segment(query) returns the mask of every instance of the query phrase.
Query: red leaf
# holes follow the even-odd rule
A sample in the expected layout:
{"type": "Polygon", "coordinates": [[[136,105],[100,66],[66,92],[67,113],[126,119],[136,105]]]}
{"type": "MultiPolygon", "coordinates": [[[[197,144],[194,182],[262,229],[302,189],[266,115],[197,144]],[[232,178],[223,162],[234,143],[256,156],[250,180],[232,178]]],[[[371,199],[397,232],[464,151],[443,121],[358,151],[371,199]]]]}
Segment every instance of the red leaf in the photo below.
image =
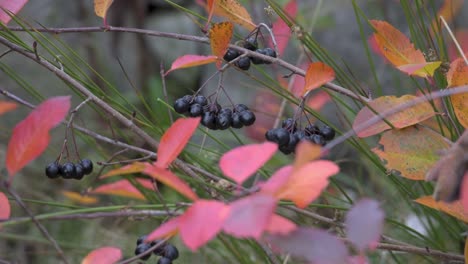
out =
{"type": "Polygon", "coordinates": [[[336,237],[322,230],[309,228],[299,228],[287,235],[268,235],[264,238],[272,245],[274,249],[281,251],[306,260],[310,263],[341,264],[345,263],[348,256],[348,251],[343,242],[336,237]]]}
{"type": "Polygon", "coordinates": [[[228,46],[232,37],[233,31],[233,24],[230,22],[220,22],[222,23],[217,23],[212,26],[210,30],[209,35],[212,53],[214,55],[219,59],[216,63],[216,65],[219,69],[221,65],[224,56],[228,48],[228,46]]]}
{"type": "Polygon", "coordinates": [[[36,158],[45,150],[49,143],[50,138],[49,131],[63,120],[67,114],[70,107],[70,96],[62,96],[60,97],[54,97],[47,100],[38,106],[23,120],[17,124],[13,131],[13,133],[8,146],[6,162],[6,166],[10,176],[10,181],[14,174],[20,170],[30,162],[36,158]]]}
{"type": "Polygon", "coordinates": [[[142,172],[148,175],[169,186],[180,193],[184,195],[188,198],[192,200],[197,200],[198,198],[197,196],[188,185],[174,174],[171,171],[154,166],[147,166],[147,168],[142,172]]]}
{"type": "Polygon", "coordinates": [[[150,233],[146,239],[146,242],[150,242],[155,240],[159,238],[167,238],[172,236],[178,232],[179,230],[179,226],[182,220],[181,216],[179,216],[171,219],[160,226],[150,233]]]}
{"type": "Polygon", "coordinates": [[[317,160],[307,164],[294,171],[291,176],[289,176],[287,183],[280,189],[276,195],[277,198],[290,200],[294,202],[298,207],[303,208],[318,197],[328,184],[328,178],[339,172],[339,168],[334,162],[323,160],[317,160]]]}
{"type": "Polygon", "coordinates": [[[0,101],[0,115],[1,115],[9,111],[16,109],[17,105],[17,104],[10,102],[4,101],[0,101]]]}
{"type": "Polygon", "coordinates": [[[157,161],[155,165],[161,168],[167,168],[177,157],[183,149],[195,131],[200,122],[200,118],[199,117],[195,118],[181,118],[172,124],[170,128],[166,131],[162,137],[157,154],[157,161]]]}
{"type": "Polygon", "coordinates": [[[328,102],[331,101],[331,97],[330,96],[327,92],[323,91],[320,91],[314,95],[309,97],[306,103],[306,105],[312,109],[317,111],[321,110],[324,105],[328,102]]]}
{"type": "Polygon", "coordinates": [[[224,224],[223,229],[225,232],[239,238],[252,237],[258,239],[262,234],[264,230],[266,230],[270,223],[275,210],[277,201],[273,196],[262,193],[257,193],[238,200],[229,205],[230,210],[229,215],[224,224]]]}
{"type": "Polygon", "coordinates": [[[221,169],[225,175],[240,184],[244,181],[266,163],[274,154],[278,148],[277,144],[270,142],[265,142],[260,144],[252,144],[238,147],[229,151],[222,156],[219,163],[221,169]]]}
{"type": "Polygon", "coordinates": [[[149,164],[148,163],[138,162],[134,162],[134,163],[109,171],[106,173],[100,176],[101,179],[111,177],[111,176],[122,175],[138,173],[142,172],[149,164]]]}
{"type": "Polygon", "coordinates": [[[222,227],[227,215],[228,215],[229,209],[226,205],[221,202],[210,200],[198,200],[185,212],[179,225],[180,236],[186,246],[194,251],[205,244],[210,240],[215,237],[222,227]]]}
{"type": "Polygon", "coordinates": [[[289,220],[283,217],[276,214],[274,214],[271,218],[269,223],[265,231],[271,234],[286,235],[291,232],[295,230],[297,228],[296,224],[289,220]]]}
{"type": "Polygon", "coordinates": [[[465,211],[468,212],[468,173],[467,171],[463,177],[461,189],[461,203],[465,211]]]}
{"type": "MultiPolygon", "coordinates": [[[[279,54],[283,54],[284,51],[288,44],[289,40],[291,36],[291,30],[287,24],[280,18],[278,18],[274,23],[272,27],[273,34],[275,37],[279,54]]],[[[297,0],[291,0],[285,5],[284,10],[286,14],[288,14],[291,18],[295,18],[297,14],[297,0]]],[[[270,39],[269,47],[273,47],[273,43],[270,39]]]]}
{"type": "Polygon", "coordinates": [[[216,62],[217,58],[217,57],[212,55],[208,56],[198,55],[184,55],[178,58],[173,62],[171,68],[164,74],[166,75],[172,71],[179,69],[192,67],[199,66],[211,63],[216,62]]]}
{"type": "Polygon", "coordinates": [[[347,213],[345,222],[346,226],[347,237],[356,247],[359,251],[364,252],[365,249],[369,248],[374,249],[380,238],[382,232],[384,220],[384,212],[379,208],[379,204],[375,200],[367,199],[362,199],[351,208],[347,213]]]}
{"type": "Polygon", "coordinates": [[[28,1],[29,0],[0,0],[0,22],[4,23],[6,26],[11,19],[10,15],[9,15],[2,10],[2,8],[7,10],[14,14],[17,14],[23,7],[28,1]]]}
{"type": "Polygon", "coordinates": [[[308,92],[319,87],[328,82],[332,81],[335,77],[335,73],[333,69],[329,66],[321,62],[315,62],[310,64],[307,70],[305,78],[305,85],[302,92],[302,97],[308,92]]]}
{"type": "Polygon", "coordinates": [[[265,183],[260,184],[261,192],[265,193],[274,194],[283,187],[286,183],[293,170],[293,168],[290,164],[289,166],[285,166],[276,171],[265,183]]]}
{"type": "MultiPolygon", "coordinates": [[[[120,180],[115,182],[107,184],[102,185],[89,192],[91,193],[98,194],[104,194],[120,196],[138,199],[146,200],[139,190],[134,186],[127,180],[120,180]]],[[[154,189],[153,188],[151,181],[146,179],[136,179],[143,187],[150,189],[154,189]]]]}
{"type": "Polygon", "coordinates": [[[97,249],[96,249],[91,252],[82,260],[82,264],[112,264],[118,262],[122,257],[122,253],[120,249],[115,247],[102,247],[97,249]]]}
{"type": "MultiPolygon", "coordinates": [[[[5,220],[10,218],[11,210],[10,204],[8,199],[4,193],[0,192],[0,220],[5,220]]],[[[1,228],[1,223],[0,226],[1,228]]]]}

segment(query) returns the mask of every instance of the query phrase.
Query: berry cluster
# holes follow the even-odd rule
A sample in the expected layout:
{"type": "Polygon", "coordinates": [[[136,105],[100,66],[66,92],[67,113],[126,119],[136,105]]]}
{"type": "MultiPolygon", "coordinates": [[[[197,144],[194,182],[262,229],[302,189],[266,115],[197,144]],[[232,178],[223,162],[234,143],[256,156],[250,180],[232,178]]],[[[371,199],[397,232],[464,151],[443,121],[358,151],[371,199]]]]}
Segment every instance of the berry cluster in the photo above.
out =
{"type": "MultiPolygon", "coordinates": [[[[252,36],[248,38],[243,41],[243,47],[252,51],[254,51],[260,54],[276,58],[277,55],[274,49],[268,48],[257,48],[258,44],[256,36],[252,36]]],[[[233,64],[243,70],[249,70],[251,61],[253,64],[270,64],[270,62],[254,57],[242,57],[233,64]]],[[[236,50],[229,48],[225,54],[223,58],[229,62],[239,57],[242,54],[236,50]]]]}
{"type": "Polygon", "coordinates": [[[75,179],[80,180],[86,175],[90,174],[93,170],[93,164],[91,160],[87,159],[82,159],[79,163],[75,164],[71,162],[67,162],[61,165],[57,162],[53,162],[47,165],[45,169],[45,173],[48,177],[52,179],[57,178],[61,176],[65,179],[75,179]]]}
{"type": "Polygon", "coordinates": [[[224,130],[230,127],[237,128],[241,128],[244,126],[250,126],[255,122],[256,118],[254,113],[244,104],[236,104],[233,109],[227,108],[222,108],[218,103],[209,103],[207,98],[202,95],[193,96],[189,95],[185,95],[174,102],[174,109],[177,113],[186,114],[192,117],[202,116],[201,124],[210,129],[215,130],[224,130]]]}
{"type": "Polygon", "coordinates": [[[296,145],[302,140],[307,140],[313,143],[320,145],[325,145],[327,141],[332,140],[335,135],[334,129],[328,126],[324,126],[320,128],[316,125],[312,124],[307,125],[304,129],[298,129],[296,120],[292,118],[288,118],[283,120],[281,128],[276,128],[268,130],[265,135],[266,139],[273,142],[277,143],[279,146],[279,150],[285,154],[289,154],[295,151],[296,145]]]}
{"type": "MultiPolygon", "coordinates": [[[[178,259],[179,255],[178,249],[173,245],[169,243],[165,242],[164,243],[155,249],[154,249],[152,253],[158,256],[162,256],[160,257],[157,263],[160,264],[171,264],[173,260],[178,259]]],[[[163,240],[156,240],[150,243],[145,243],[144,240],[148,237],[145,235],[138,238],[137,242],[137,246],[135,250],[135,255],[138,255],[146,251],[157,244],[161,243],[163,240]]],[[[148,260],[151,256],[151,251],[149,253],[140,257],[141,260],[148,260]]]]}

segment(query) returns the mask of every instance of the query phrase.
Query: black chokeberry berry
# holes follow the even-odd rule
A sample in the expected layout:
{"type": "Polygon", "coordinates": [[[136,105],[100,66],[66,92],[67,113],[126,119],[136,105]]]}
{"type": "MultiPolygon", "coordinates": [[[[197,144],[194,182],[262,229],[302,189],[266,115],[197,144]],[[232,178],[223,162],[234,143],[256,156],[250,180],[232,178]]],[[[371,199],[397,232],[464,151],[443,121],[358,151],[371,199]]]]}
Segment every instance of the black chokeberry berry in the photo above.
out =
{"type": "Polygon", "coordinates": [[[143,243],[144,243],[145,239],[146,241],[147,235],[143,235],[141,236],[137,239],[136,244],[137,246],[143,243]]]}
{"type": "Polygon", "coordinates": [[[153,254],[160,256],[162,256],[164,252],[164,250],[167,244],[164,241],[164,240],[159,239],[154,241],[151,244],[151,246],[154,246],[161,243],[161,245],[160,245],[155,249],[153,250],[153,254]],[[164,242],[162,243],[160,242],[164,242]]]}
{"type": "Polygon", "coordinates": [[[158,264],[172,264],[172,260],[168,258],[164,257],[160,257],[157,263],[158,264]]]}
{"type": "Polygon", "coordinates": [[[246,110],[250,110],[249,109],[246,105],[242,104],[236,104],[234,107],[234,112],[241,112],[246,110]]]}
{"type": "Polygon", "coordinates": [[[178,258],[179,257],[179,253],[177,248],[171,244],[168,243],[164,248],[164,252],[163,252],[162,256],[167,258],[171,260],[174,260],[178,258]]]}
{"type": "Polygon", "coordinates": [[[63,178],[66,179],[72,179],[76,177],[76,171],[75,166],[73,163],[69,162],[62,164],[60,172],[63,178]]]}
{"type": "Polygon", "coordinates": [[[190,108],[190,103],[183,99],[184,98],[180,98],[176,100],[175,101],[173,105],[174,109],[177,113],[182,114],[187,113],[190,108]]]}
{"type": "Polygon", "coordinates": [[[240,113],[236,112],[235,111],[232,115],[232,119],[231,126],[234,128],[242,128],[243,126],[243,124],[240,118],[240,113]]]}
{"type": "Polygon", "coordinates": [[[255,122],[256,118],[254,113],[248,110],[247,110],[240,112],[240,120],[245,126],[249,126],[253,124],[255,122]]]}
{"type": "Polygon", "coordinates": [[[324,138],[324,139],[328,141],[328,140],[332,140],[335,136],[335,130],[332,128],[328,126],[325,126],[320,129],[320,133],[324,138]]]}
{"type": "Polygon", "coordinates": [[[310,124],[305,127],[305,131],[308,136],[311,136],[315,134],[319,134],[319,129],[316,125],[312,124],[310,124]]]}
{"type": "Polygon", "coordinates": [[[189,115],[192,117],[197,117],[202,115],[203,113],[203,106],[197,103],[195,103],[190,106],[189,115]]]}
{"type": "Polygon", "coordinates": [[[201,120],[201,124],[210,129],[215,129],[216,127],[216,115],[212,112],[204,112],[204,113],[201,120]]]}
{"type": "Polygon", "coordinates": [[[326,144],[326,142],[323,136],[318,134],[314,134],[309,137],[309,140],[313,143],[320,145],[322,145],[322,146],[326,144]]]}
{"type": "Polygon", "coordinates": [[[85,175],[87,175],[91,173],[92,173],[93,169],[93,162],[91,160],[87,159],[82,159],[79,164],[83,167],[83,171],[85,175]]]}
{"type": "Polygon", "coordinates": [[[193,97],[192,95],[186,95],[181,98],[186,102],[190,104],[192,103],[193,97]]]}
{"type": "Polygon", "coordinates": [[[288,145],[290,139],[290,135],[288,131],[286,129],[282,128],[277,128],[269,130],[268,130],[265,135],[266,139],[269,141],[275,142],[276,143],[280,146],[287,146],[287,143],[288,145]]]}
{"type": "Polygon", "coordinates": [[[297,124],[295,120],[292,118],[288,118],[282,121],[282,127],[291,132],[295,132],[297,128],[297,124]]]}
{"type": "Polygon", "coordinates": [[[74,179],[81,180],[85,174],[84,175],[84,170],[82,165],[78,163],[78,164],[75,165],[75,175],[74,179]]]}
{"type": "Polygon", "coordinates": [[[250,67],[250,58],[248,57],[244,57],[240,58],[237,62],[236,60],[235,65],[239,68],[243,70],[248,70],[250,67]]]}
{"type": "Polygon", "coordinates": [[[223,130],[224,130],[230,127],[231,126],[232,118],[230,115],[223,113],[219,113],[217,116],[216,121],[216,125],[218,129],[223,130]]]}
{"type": "Polygon", "coordinates": [[[243,47],[252,51],[256,50],[258,45],[258,43],[256,37],[257,36],[252,36],[244,40],[243,47]]]}
{"type": "MultiPolygon", "coordinates": [[[[277,57],[276,51],[274,49],[270,48],[265,48],[263,51],[265,52],[263,53],[262,54],[275,58],[277,57]]],[[[272,62],[269,62],[265,61],[265,64],[269,64],[272,62]]]]}
{"type": "Polygon", "coordinates": [[[194,103],[200,104],[200,105],[204,106],[208,104],[208,101],[206,97],[202,95],[199,95],[194,98],[194,103]]]}
{"type": "MultiPolygon", "coordinates": [[[[138,255],[146,251],[151,248],[151,245],[146,243],[142,243],[138,245],[135,250],[135,255],[138,255]]],[[[150,258],[151,256],[151,252],[148,252],[148,253],[140,257],[141,260],[146,260],[150,258]]]]}
{"type": "Polygon", "coordinates": [[[287,145],[281,145],[279,146],[279,150],[283,153],[287,155],[288,154],[295,152],[295,147],[296,149],[297,144],[299,141],[295,135],[293,134],[289,134],[289,141],[287,145]]]}
{"type": "MultiPolygon", "coordinates": [[[[252,63],[255,64],[263,64],[267,63],[267,62],[260,58],[256,57],[250,57],[252,63]]],[[[257,49],[256,52],[257,53],[264,55],[266,55],[266,53],[264,49],[257,49]]]]}
{"type": "Polygon", "coordinates": [[[229,48],[225,54],[223,58],[225,60],[229,62],[237,58],[240,54],[238,51],[233,49],[229,48]]]}
{"type": "Polygon", "coordinates": [[[48,177],[52,179],[57,178],[60,176],[60,164],[57,163],[59,162],[55,162],[48,164],[45,169],[45,173],[47,176],[48,177]]]}
{"type": "Polygon", "coordinates": [[[298,131],[294,132],[294,134],[293,134],[298,141],[299,141],[303,140],[307,138],[307,135],[305,131],[303,130],[296,130],[298,131]]]}
{"type": "Polygon", "coordinates": [[[227,108],[223,108],[219,110],[218,115],[221,114],[226,114],[230,116],[231,116],[233,112],[232,111],[231,109],[227,108]]]}

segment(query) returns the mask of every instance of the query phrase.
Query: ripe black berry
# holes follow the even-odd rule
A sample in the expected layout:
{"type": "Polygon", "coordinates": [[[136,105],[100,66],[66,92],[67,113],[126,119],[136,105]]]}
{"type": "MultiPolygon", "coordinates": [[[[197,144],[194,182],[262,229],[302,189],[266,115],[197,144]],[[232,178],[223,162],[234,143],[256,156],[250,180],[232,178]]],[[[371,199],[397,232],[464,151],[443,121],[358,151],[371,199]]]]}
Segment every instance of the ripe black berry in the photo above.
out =
{"type": "Polygon", "coordinates": [[[223,113],[219,113],[216,119],[216,125],[218,129],[223,130],[224,130],[230,127],[231,125],[232,119],[230,115],[223,113]]]}
{"type": "MultiPolygon", "coordinates": [[[[135,250],[135,255],[138,255],[146,251],[151,248],[151,245],[146,243],[142,243],[138,245],[135,250]]],[[[146,260],[150,258],[151,256],[151,252],[148,252],[148,253],[140,257],[141,260],[146,260]]]]}
{"type": "Polygon", "coordinates": [[[282,121],[282,127],[291,132],[295,132],[297,128],[297,124],[295,120],[292,118],[288,118],[282,121]]]}
{"type": "Polygon", "coordinates": [[[237,61],[235,63],[236,66],[243,70],[248,70],[250,67],[250,58],[248,57],[243,57],[241,58],[237,61]]]}
{"type": "Polygon", "coordinates": [[[203,106],[199,104],[195,103],[190,106],[189,115],[192,117],[197,117],[202,115],[203,113],[203,106]]]}
{"type": "Polygon", "coordinates": [[[175,101],[173,105],[175,111],[180,114],[184,114],[184,113],[188,112],[188,111],[190,107],[190,103],[183,99],[184,98],[180,98],[176,100],[175,101]]]}
{"type": "Polygon", "coordinates": [[[45,169],[46,176],[52,179],[57,178],[60,176],[60,167],[61,167],[57,162],[53,162],[53,163],[48,164],[45,169]]]}
{"type": "Polygon", "coordinates": [[[199,95],[194,98],[194,103],[195,103],[199,104],[203,106],[207,105],[208,101],[206,97],[202,95],[199,95]]]}
{"type": "Polygon", "coordinates": [[[164,257],[160,257],[157,263],[158,264],[172,264],[172,260],[168,258],[164,257]]]}
{"type": "MultiPolygon", "coordinates": [[[[263,59],[255,57],[250,57],[252,63],[255,64],[263,64],[267,62],[263,60],[263,59]]],[[[263,50],[265,49],[257,49],[256,52],[260,54],[266,55],[265,51],[263,50]]]]}
{"type": "Polygon", "coordinates": [[[252,51],[256,50],[258,45],[258,43],[255,36],[252,36],[244,40],[243,47],[252,51]]]}
{"type": "Polygon", "coordinates": [[[85,175],[86,175],[90,174],[93,170],[93,162],[91,160],[87,159],[82,159],[84,160],[81,160],[79,164],[83,167],[83,171],[85,175]]]}
{"type": "Polygon", "coordinates": [[[141,244],[146,240],[147,236],[148,235],[143,235],[141,236],[137,239],[136,244],[137,246],[141,244]]]}
{"type": "Polygon", "coordinates": [[[281,145],[279,146],[279,150],[283,153],[287,155],[288,154],[295,152],[295,147],[296,149],[297,144],[299,141],[295,135],[293,134],[289,134],[289,141],[287,145],[281,145]]]}
{"type": "Polygon", "coordinates": [[[179,253],[176,247],[171,244],[167,244],[164,248],[164,252],[163,252],[162,256],[167,258],[171,260],[174,260],[178,258],[179,257],[179,253]]]}
{"type": "Polygon", "coordinates": [[[76,171],[75,166],[73,163],[69,162],[65,163],[61,166],[61,168],[60,173],[64,179],[71,179],[76,177],[76,171]]]}
{"type": "Polygon", "coordinates": [[[298,141],[299,141],[303,140],[307,138],[307,136],[306,132],[302,130],[297,130],[299,131],[294,132],[294,134],[293,134],[298,141]]]}
{"type": "Polygon", "coordinates": [[[204,113],[201,120],[201,124],[210,129],[215,129],[216,127],[216,115],[212,112],[204,112],[204,113]]]}
{"type": "Polygon", "coordinates": [[[229,48],[223,58],[223,59],[227,61],[231,61],[237,58],[240,54],[239,52],[233,49],[231,49],[229,48]]]}
{"type": "Polygon", "coordinates": [[[315,134],[319,134],[319,129],[316,125],[312,124],[310,124],[306,126],[305,131],[308,136],[311,136],[315,134]]]}
{"type": "Polygon", "coordinates": [[[192,95],[186,95],[181,98],[186,102],[190,104],[192,103],[193,97],[192,95]]]}
{"type": "Polygon", "coordinates": [[[326,141],[331,140],[335,137],[335,130],[332,128],[328,126],[325,126],[320,129],[320,133],[323,137],[326,141]]]}
{"type": "MultiPolygon", "coordinates": [[[[261,54],[263,54],[274,58],[278,57],[277,56],[276,51],[270,48],[265,48],[263,51],[265,52],[261,54]]],[[[265,62],[266,64],[270,64],[270,62],[265,62]]]]}
{"type": "Polygon", "coordinates": [[[311,142],[319,145],[323,145],[322,146],[326,144],[326,142],[323,136],[318,134],[315,134],[311,136],[310,135],[309,139],[311,142]]]}
{"type": "Polygon", "coordinates": [[[223,108],[219,110],[218,115],[221,114],[226,114],[230,116],[232,115],[232,110],[228,108],[223,108]]]}
{"type": "Polygon", "coordinates": [[[84,173],[84,169],[82,165],[80,164],[76,164],[75,167],[75,173],[76,171],[74,179],[81,180],[85,174],[84,173]]]}
{"type": "Polygon", "coordinates": [[[243,126],[243,124],[240,118],[240,113],[236,112],[235,111],[232,115],[232,119],[231,126],[234,128],[242,128],[243,126]]]}
{"type": "Polygon", "coordinates": [[[289,133],[286,129],[282,128],[276,128],[274,129],[268,130],[265,135],[266,139],[269,141],[275,142],[276,143],[280,146],[286,146],[289,142],[290,138],[290,134],[289,133]]]}
{"type": "MultiPolygon", "coordinates": [[[[164,250],[167,244],[165,242],[160,245],[160,246],[153,250],[153,254],[160,256],[162,256],[164,252],[164,250]]],[[[160,239],[157,240],[153,241],[151,244],[151,246],[154,246],[164,241],[160,239]]]]}
{"type": "Polygon", "coordinates": [[[249,111],[250,110],[246,110],[240,113],[240,120],[245,126],[249,126],[253,124],[255,122],[256,118],[253,112],[249,111]]]}
{"type": "Polygon", "coordinates": [[[242,104],[236,104],[234,107],[234,112],[241,112],[246,110],[250,110],[249,109],[246,105],[242,104]]]}

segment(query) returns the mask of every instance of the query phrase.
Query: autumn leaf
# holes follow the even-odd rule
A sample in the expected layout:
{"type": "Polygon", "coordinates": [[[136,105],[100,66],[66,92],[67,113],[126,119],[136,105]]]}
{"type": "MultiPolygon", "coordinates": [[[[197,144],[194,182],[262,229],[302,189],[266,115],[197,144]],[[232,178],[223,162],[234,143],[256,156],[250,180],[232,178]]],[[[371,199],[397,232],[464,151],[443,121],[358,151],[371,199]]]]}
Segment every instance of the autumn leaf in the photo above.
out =
{"type": "Polygon", "coordinates": [[[259,239],[260,237],[269,225],[274,214],[277,200],[271,195],[263,193],[258,193],[247,196],[229,204],[229,214],[225,220],[223,227],[223,231],[238,238],[247,238],[249,237],[259,239]]]}
{"type": "Polygon", "coordinates": [[[270,221],[264,231],[270,233],[268,234],[279,235],[286,235],[293,231],[297,229],[297,227],[295,223],[279,215],[275,214],[270,218],[270,221]]]}
{"type": "Polygon", "coordinates": [[[460,201],[456,201],[452,203],[447,203],[440,201],[441,202],[436,202],[432,196],[422,196],[414,201],[418,203],[436,210],[443,212],[452,216],[467,223],[468,223],[468,211],[465,211],[460,201]]]}
{"type": "Polygon", "coordinates": [[[103,18],[104,25],[107,26],[107,14],[108,10],[112,4],[113,2],[113,0],[94,0],[94,6],[95,14],[99,17],[103,18]]]}
{"type": "Polygon", "coordinates": [[[173,62],[171,68],[164,74],[166,75],[175,70],[179,69],[192,67],[199,66],[215,62],[217,61],[217,57],[212,55],[208,56],[198,55],[194,55],[188,54],[190,55],[184,55],[178,58],[173,62]]]}
{"type": "Polygon", "coordinates": [[[318,111],[322,109],[325,104],[331,101],[331,97],[330,96],[327,92],[322,90],[323,91],[318,91],[316,94],[309,96],[307,101],[306,104],[307,106],[316,111],[318,111]]]}
{"type": "Polygon", "coordinates": [[[15,126],[10,140],[8,145],[6,161],[6,165],[11,180],[14,174],[20,170],[30,162],[39,156],[48,146],[50,139],[49,130],[59,124],[66,116],[70,107],[70,96],[63,96],[59,97],[54,97],[47,100],[38,106],[23,120],[15,126]]]}
{"type": "Polygon", "coordinates": [[[460,193],[460,199],[465,212],[468,212],[468,172],[465,172],[465,174],[461,182],[462,183],[460,193]]]}
{"type": "Polygon", "coordinates": [[[377,147],[371,150],[383,160],[385,160],[385,167],[390,171],[394,170],[399,172],[401,176],[413,180],[424,180],[426,172],[435,164],[440,157],[437,152],[450,147],[450,141],[432,130],[421,126],[414,126],[398,130],[391,130],[383,133],[379,143],[382,147],[377,147]]]}
{"type": "Polygon", "coordinates": [[[17,104],[10,102],[4,101],[0,101],[0,115],[1,115],[9,111],[11,111],[17,108],[17,104]]]}
{"type": "Polygon", "coordinates": [[[180,118],[174,122],[168,130],[164,134],[161,139],[159,147],[157,154],[157,161],[154,165],[161,168],[167,168],[178,156],[194,133],[200,122],[200,118],[198,117],[196,118],[180,118]]]}
{"type": "Polygon", "coordinates": [[[321,146],[316,144],[314,144],[306,140],[302,141],[300,141],[296,148],[296,156],[294,162],[294,169],[298,169],[305,165],[309,162],[318,159],[321,155],[321,146]]]}
{"type": "Polygon", "coordinates": [[[241,146],[233,149],[223,155],[220,160],[219,165],[223,173],[228,177],[234,180],[236,183],[241,184],[249,177],[253,174],[260,168],[274,155],[278,148],[277,144],[269,142],[265,142],[260,144],[253,144],[241,146]]]}
{"type": "Polygon", "coordinates": [[[119,248],[113,247],[103,247],[96,249],[91,252],[83,259],[81,263],[84,264],[113,264],[119,261],[122,257],[122,252],[119,248]]]}
{"type": "Polygon", "coordinates": [[[437,23],[439,20],[440,16],[441,16],[445,19],[448,24],[452,21],[462,8],[462,6],[464,2],[464,0],[444,0],[444,2],[442,6],[437,13],[437,15],[433,21],[432,20],[432,25],[431,29],[433,28],[437,28],[437,23]]]}
{"type": "MultiPolygon", "coordinates": [[[[286,48],[291,37],[291,30],[289,26],[279,17],[272,25],[272,31],[277,43],[277,46],[279,54],[283,54],[286,48]]],[[[284,7],[284,12],[292,18],[296,17],[298,9],[297,4],[297,0],[290,0],[284,7]]],[[[273,47],[273,43],[271,39],[268,46],[273,47]]]]}
{"type": "MultiPolygon", "coordinates": [[[[134,186],[127,180],[120,180],[115,182],[102,185],[90,191],[89,193],[94,194],[103,194],[119,196],[137,199],[146,200],[143,194],[134,186]]],[[[151,181],[146,179],[136,179],[145,188],[154,190],[153,185],[151,181]]]]}
{"type": "Polygon", "coordinates": [[[219,70],[221,65],[223,57],[227,51],[233,32],[233,24],[229,22],[222,22],[213,25],[210,30],[209,35],[210,42],[211,46],[212,54],[218,58],[216,64],[219,70]]]}
{"type": "MultiPolygon", "coordinates": [[[[455,31],[455,38],[459,44],[462,50],[465,54],[465,56],[468,56],[468,30],[464,29],[460,29],[455,31]]],[[[453,61],[460,57],[459,51],[458,50],[456,46],[453,42],[447,43],[448,47],[447,48],[449,61],[453,61]]]]}
{"type": "Polygon", "coordinates": [[[280,168],[265,182],[259,184],[262,193],[276,194],[287,182],[289,178],[293,171],[293,166],[289,165],[280,168]]]}
{"type": "Polygon", "coordinates": [[[366,248],[374,249],[380,238],[380,236],[383,230],[384,218],[384,214],[377,201],[369,199],[362,199],[353,205],[346,215],[346,221],[345,219],[347,237],[360,252],[365,252],[366,248]]]}
{"type": "MultiPolygon", "coordinates": [[[[447,74],[447,80],[449,88],[461,86],[468,85],[468,66],[465,62],[463,58],[459,58],[451,63],[450,69],[447,74]]],[[[464,93],[460,94],[451,95],[450,98],[455,114],[458,120],[463,127],[468,128],[468,93],[464,93]]]]}
{"type": "Polygon", "coordinates": [[[155,240],[159,238],[167,238],[172,236],[178,233],[179,231],[179,226],[182,220],[182,216],[177,216],[179,217],[175,217],[164,223],[150,233],[147,237],[145,241],[146,242],[150,242],[155,240]]]}
{"type": "Polygon", "coordinates": [[[329,66],[321,62],[315,62],[310,64],[306,72],[305,79],[305,83],[304,87],[302,91],[302,96],[306,95],[310,91],[314,89],[318,88],[324,84],[331,81],[335,79],[335,73],[333,69],[329,66]]]}
{"type": "Polygon", "coordinates": [[[197,196],[187,184],[174,174],[170,171],[156,166],[147,166],[143,173],[148,175],[157,180],[165,184],[192,200],[197,200],[198,198],[197,196]]]}
{"type": "MultiPolygon", "coordinates": [[[[8,199],[6,195],[2,192],[0,192],[0,220],[5,220],[10,218],[11,210],[10,204],[8,199]]],[[[1,223],[0,226],[1,228],[1,223]]]]}
{"type": "Polygon", "coordinates": [[[374,37],[375,42],[383,56],[398,69],[408,74],[423,77],[433,76],[434,72],[440,65],[442,61],[431,62],[427,62],[422,52],[416,49],[410,41],[405,35],[388,23],[384,21],[370,20],[370,22],[375,30],[374,37]]]}
{"type": "Polygon", "coordinates": [[[138,162],[134,162],[134,163],[126,165],[122,167],[111,170],[104,174],[98,177],[102,179],[118,175],[124,175],[128,174],[141,173],[148,165],[149,167],[149,163],[138,162]]]}
{"type": "Polygon", "coordinates": [[[29,0],[13,0],[15,1],[9,0],[0,0],[0,22],[4,24],[8,24],[12,17],[7,13],[2,9],[4,9],[12,13],[13,14],[17,14],[24,6],[28,1],[29,0]]]}
{"type": "MultiPolygon", "coordinates": [[[[435,113],[430,103],[426,102],[413,106],[384,118],[395,127],[399,129],[413,125],[423,121],[435,115],[435,113]]],[[[382,96],[368,103],[368,104],[376,113],[382,113],[391,109],[392,109],[416,99],[417,97],[413,95],[404,95],[400,97],[392,96],[382,96]]],[[[376,123],[361,131],[357,131],[357,135],[362,138],[374,135],[392,128],[382,120],[381,120],[376,123]]],[[[360,110],[355,119],[353,125],[353,129],[356,129],[361,124],[376,116],[374,112],[366,106],[360,110]]]]}
{"type": "Polygon", "coordinates": [[[89,205],[96,204],[98,201],[97,197],[90,196],[86,195],[81,195],[80,193],[69,191],[61,191],[62,195],[74,202],[80,204],[89,205]]]}
{"type": "Polygon", "coordinates": [[[208,8],[212,7],[214,9],[208,11],[209,14],[213,13],[215,15],[226,18],[230,21],[234,23],[238,24],[246,28],[247,30],[252,31],[256,26],[252,21],[250,15],[246,9],[236,0],[208,0],[208,8]]]}
{"type": "Polygon", "coordinates": [[[256,109],[261,109],[263,110],[255,113],[256,119],[253,125],[245,127],[245,130],[248,137],[258,142],[263,142],[265,139],[265,134],[268,130],[274,126],[275,121],[275,117],[269,113],[278,113],[281,103],[281,99],[275,94],[267,89],[257,89],[254,96],[254,104],[256,109]]]}

